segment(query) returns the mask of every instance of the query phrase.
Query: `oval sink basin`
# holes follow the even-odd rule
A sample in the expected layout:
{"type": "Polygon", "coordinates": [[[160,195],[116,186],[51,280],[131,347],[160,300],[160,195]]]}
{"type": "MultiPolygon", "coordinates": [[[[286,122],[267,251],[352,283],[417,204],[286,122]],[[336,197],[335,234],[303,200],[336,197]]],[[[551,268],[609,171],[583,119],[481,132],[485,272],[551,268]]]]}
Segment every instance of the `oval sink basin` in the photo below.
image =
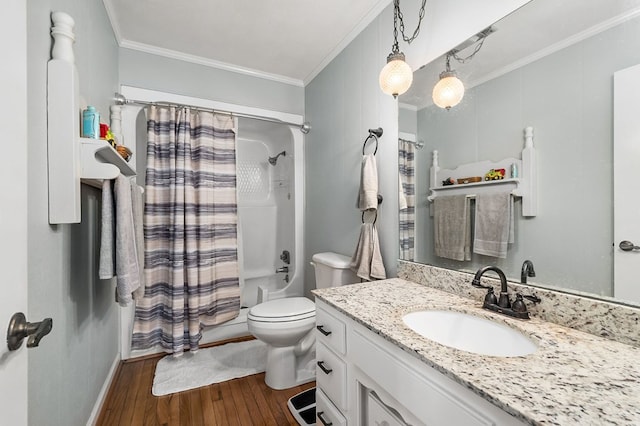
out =
{"type": "Polygon", "coordinates": [[[537,351],[537,345],[525,335],[503,324],[471,315],[453,311],[428,310],[409,313],[403,316],[403,321],[407,326],[420,335],[443,345],[468,352],[484,355],[507,357],[525,356],[537,351]]]}

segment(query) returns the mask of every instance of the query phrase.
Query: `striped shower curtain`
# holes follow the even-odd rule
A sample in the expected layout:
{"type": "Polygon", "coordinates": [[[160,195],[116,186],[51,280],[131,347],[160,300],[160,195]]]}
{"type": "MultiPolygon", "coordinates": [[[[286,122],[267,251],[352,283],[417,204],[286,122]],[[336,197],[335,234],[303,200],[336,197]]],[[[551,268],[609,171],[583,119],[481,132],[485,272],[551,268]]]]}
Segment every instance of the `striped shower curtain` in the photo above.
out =
{"type": "Polygon", "coordinates": [[[151,106],[148,111],[148,134],[144,221],[145,259],[145,296],[137,301],[132,341],[132,349],[145,349],[159,345],[167,352],[179,355],[186,349],[197,350],[203,326],[215,325],[234,318],[239,314],[240,302],[237,245],[236,138],[232,117],[202,111],[194,112],[187,108],[161,107],[151,106]]]}
{"type": "Polygon", "coordinates": [[[410,261],[414,261],[415,231],[415,160],[415,148],[413,144],[408,143],[401,139],[399,142],[399,194],[400,200],[399,223],[399,252],[400,259],[410,261]]]}

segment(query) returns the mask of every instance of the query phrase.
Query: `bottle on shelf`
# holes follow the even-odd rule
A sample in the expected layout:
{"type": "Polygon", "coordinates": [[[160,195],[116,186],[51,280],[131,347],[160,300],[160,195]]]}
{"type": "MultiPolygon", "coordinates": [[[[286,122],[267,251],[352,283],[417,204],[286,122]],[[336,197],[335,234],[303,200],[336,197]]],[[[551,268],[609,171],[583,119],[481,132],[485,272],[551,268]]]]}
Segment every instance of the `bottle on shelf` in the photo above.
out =
{"type": "Polygon", "coordinates": [[[87,106],[82,115],[83,117],[82,124],[82,136],[87,138],[100,139],[100,121],[99,112],[92,106],[87,106]]]}

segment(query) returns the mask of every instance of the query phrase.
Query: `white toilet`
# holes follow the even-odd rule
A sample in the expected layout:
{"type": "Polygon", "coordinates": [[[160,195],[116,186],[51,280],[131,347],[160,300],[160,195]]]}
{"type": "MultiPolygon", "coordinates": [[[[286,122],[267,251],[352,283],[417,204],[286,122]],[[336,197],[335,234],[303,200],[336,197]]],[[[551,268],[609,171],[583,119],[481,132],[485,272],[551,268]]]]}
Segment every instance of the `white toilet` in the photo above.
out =
{"type": "MultiPolygon", "coordinates": [[[[304,297],[292,297],[273,300],[258,304],[250,309],[247,319],[248,329],[251,334],[268,345],[265,381],[270,388],[279,390],[293,387],[314,380],[315,376],[315,303],[304,297]]],[[[312,258],[312,264],[315,268],[316,288],[324,288],[359,282],[358,278],[349,268],[350,258],[336,253],[326,252],[315,254],[312,258]]]]}

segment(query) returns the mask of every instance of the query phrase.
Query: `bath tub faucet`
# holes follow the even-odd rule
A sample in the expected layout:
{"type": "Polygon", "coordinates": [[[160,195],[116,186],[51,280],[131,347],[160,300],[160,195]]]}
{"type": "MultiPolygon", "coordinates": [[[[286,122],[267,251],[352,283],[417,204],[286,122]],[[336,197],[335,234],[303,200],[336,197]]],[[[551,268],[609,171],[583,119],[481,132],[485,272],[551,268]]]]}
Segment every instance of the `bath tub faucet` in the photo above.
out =
{"type": "Polygon", "coordinates": [[[288,266],[284,266],[275,270],[276,273],[288,273],[289,271],[289,270],[288,266]]]}
{"type": "Polygon", "coordinates": [[[526,285],[527,281],[527,277],[534,277],[536,276],[533,264],[530,260],[525,260],[523,263],[521,271],[521,283],[526,285]]]}
{"type": "Polygon", "coordinates": [[[500,268],[493,266],[486,266],[477,271],[472,281],[472,285],[477,288],[483,288],[488,290],[483,303],[483,308],[509,316],[524,319],[529,319],[529,315],[525,304],[522,295],[518,294],[512,306],[509,297],[506,276],[500,268]],[[499,298],[497,300],[492,286],[485,286],[480,283],[481,277],[488,271],[492,271],[497,273],[501,283],[501,289],[499,298]]]}
{"type": "Polygon", "coordinates": [[[275,166],[279,157],[282,156],[286,156],[286,151],[282,151],[275,156],[273,157],[269,157],[268,160],[271,165],[275,166]]]}

